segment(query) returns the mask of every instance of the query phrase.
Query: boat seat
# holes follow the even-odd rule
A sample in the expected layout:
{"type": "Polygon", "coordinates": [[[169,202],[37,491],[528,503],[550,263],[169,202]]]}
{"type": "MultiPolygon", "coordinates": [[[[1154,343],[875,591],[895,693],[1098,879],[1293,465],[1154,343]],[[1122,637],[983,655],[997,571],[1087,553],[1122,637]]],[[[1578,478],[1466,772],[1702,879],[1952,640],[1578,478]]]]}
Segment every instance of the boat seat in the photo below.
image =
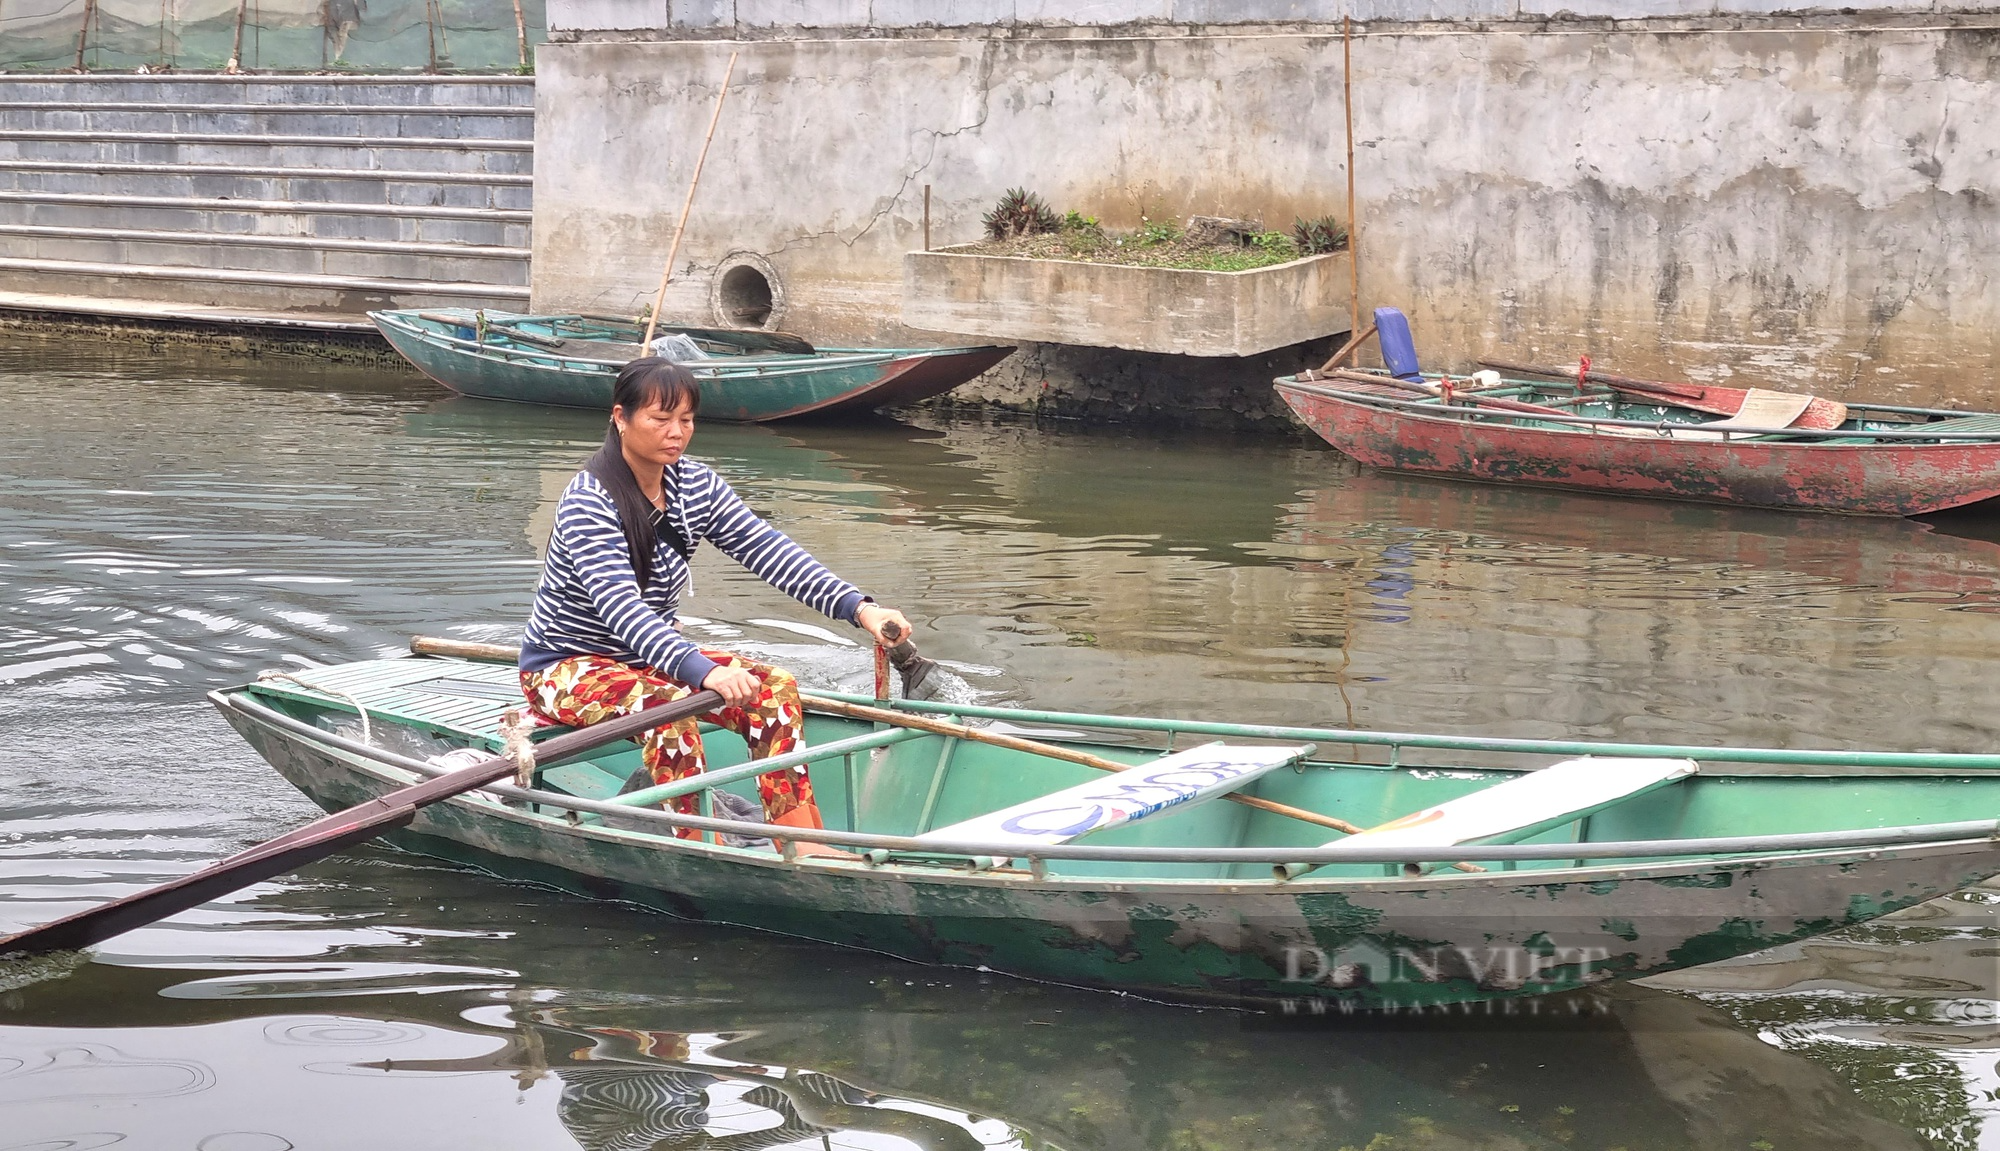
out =
{"type": "MultiPolygon", "coordinates": [[[[1699,765],[1689,759],[1634,759],[1583,757],[1558,763],[1321,845],[1328,851],[1367,851],[1404,847],[1422,848],[1515,842],[1584,817],[1596,811],[1697,774],[1699,765]]],[[[1274,868],[1279,878],[1287,880],[1323,864],[1291,863],[1274,868]]],[[[1404,865],[1405,874],[1415,874],[1439,865],[1404,865]]]]}
{"type": "MultiPolygon", "coordinates": [[[[1301,760],[1312,752],[1312,745],[1236,746],[1216,742],[1174,754],[917,836],[919,842],[944,843],[969,841],[1027,846],[1062,844],[1090,833],[1127,825],[1168,810],[1201,803],[1229,793],[1282,766],[1301,760]]],[[[980,857],[1005,862],[1004,857],[980,857]]]]}

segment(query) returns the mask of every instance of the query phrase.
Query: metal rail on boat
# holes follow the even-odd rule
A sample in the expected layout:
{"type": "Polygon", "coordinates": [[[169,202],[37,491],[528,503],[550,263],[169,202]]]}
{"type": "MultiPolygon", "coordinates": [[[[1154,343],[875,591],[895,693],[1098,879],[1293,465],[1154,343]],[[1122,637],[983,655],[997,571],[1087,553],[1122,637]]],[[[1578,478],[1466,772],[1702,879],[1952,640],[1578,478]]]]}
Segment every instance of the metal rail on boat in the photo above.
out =
{"type": "MultiPolygon", "coordinates": [[[[1732,427],[1711,429],[1700,423],[1631,420],[1616,418],[1456,406],[1422,400],[1410,400],[1345,390],[1319,383],[1288,380],[1278,386],[1367,406],[1399,409],[1419,414],[1476,422],[1499,422],[1517,424],[1521,421],[1626,428],[1653,432],[1663,439],[1673,438],[1674,431],[1705,432],[1710,436],[1722,436],[1725,443],[1754,435],[1806,440],[1867,438],[1887,441],[2000,442],[2000,433],[1971,431],[1867,430],[1732,427]]],[[[1821,446],[1854,447],[1866,445],[1834,444],[1821,446]]]]}
{"type": "MultiPolygon", "coordinates": [[[[496,783],[473,794],[553,808],[660,824],[664,828],[684,828],[922,855],[1101,861],[1174,863],[1303,864],[1362,863],[1400,864],[1453,862],[1468,856],[1498,862],[1604,859],[1633,859],[1662,864],[1686,857],[1734,856],[1733,863],[1760,856],[1787,857],[1791,853],[1988,843],[2000,849],[2000,819],[1841,831],[1710,838],[1496,845],[1443,845],[1331,850],[1326,848],[1185,848],[935,841],[913,837],[799,828],[695,816],[588,799],[544,790],[496,783]]],[[[384,765],[430,777],[452,770],[331,733],[243,697],[240,692],[215,692],[209,697],[218,704],[311,741],[384,765]]],[[[1518,873],[1504,872],[1482,878],[1516,878],[1518,873]]],[[[1283,883],[1277,879],[1231,881],[1283,883]]],[[[827,751],[808,748],[802,755],[827,751]]]]}
{"type": "MultiPolygon", "coordinates": [[[[1688,758],[1708,762],[1766,763],[1776,765],[1991,771],[2000,768],[2000,754],[1968,753],[1923,753],[1722,747],[1476,737],[1098,715],[911,700],[894,700],[895,708],[910,711],[1019,722],[1118,730],[1343,744],[1462,751],[1492,751],[1567,756],[1602,755],[1641,758],[1688,758]]],[[[822,695],[854,703],[875,703],[871,696],[829,691],[822,695]]],[[[1385,765],[1354,764],[1359,767],[1380,767],[1385,765]]]]}

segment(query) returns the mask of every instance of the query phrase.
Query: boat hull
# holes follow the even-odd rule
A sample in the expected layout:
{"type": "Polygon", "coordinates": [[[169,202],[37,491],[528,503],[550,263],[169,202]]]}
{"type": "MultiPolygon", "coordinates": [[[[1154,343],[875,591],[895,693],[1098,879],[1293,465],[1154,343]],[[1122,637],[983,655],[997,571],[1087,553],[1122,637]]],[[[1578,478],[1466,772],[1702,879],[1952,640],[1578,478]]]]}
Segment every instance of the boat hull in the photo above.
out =
{"type": "Polygon", "coordinates": [[[1557,430],[1490,420],[1471,420],[1374,405],[1280,382],[1275,387],[1299,418],[1336,449],[1370,467],[1468,480],[1711,503],[1863,515],[1911,516],[2000,497],[2000,442],[1846,444],[1747,440],[1714,441],[1557,430]]]}
{"type": "MultiPolygon", "coordinates": [[[[1546,995],[1705,963],[1832,930],[1932,898],[2000,872],[2000,849],[1988,840],[1819,853],[1774,859],[1628,864],[1533,872],[1274,882],[1104,879],[818,863],[582,824],[474,793],[428,807],[394,840],[403,847],[596,898],[633,901],[688,919],[764,930],[936,964],[986,968],[1032,978],[1188,1001],[1275,1005],[1284,1010],[1422,1009],[1546,995]]],[[[328,811],[359,803],[416,777],[237,710],[220,692],[213,698],[232,726],[290,782],[328,811]]]]}
{"type": "MultiPolygon", "coordinates": [[[[729,357],[694,367],[703,385],[702,418],[732,422],[756,422],[861,411],[914,403],[943,393],[977,376],[1013,352],[1011,347],[984,346],[935,349],[822,349],[818,356],[729,357]]],[[[474,398],[608,411],[618,366],[547,351],[494,344],[484,348],[464,339],[448,338],[396,313],[374,313],[371,317],[393,347],[429,378],[456,393],[474,398]]]]}

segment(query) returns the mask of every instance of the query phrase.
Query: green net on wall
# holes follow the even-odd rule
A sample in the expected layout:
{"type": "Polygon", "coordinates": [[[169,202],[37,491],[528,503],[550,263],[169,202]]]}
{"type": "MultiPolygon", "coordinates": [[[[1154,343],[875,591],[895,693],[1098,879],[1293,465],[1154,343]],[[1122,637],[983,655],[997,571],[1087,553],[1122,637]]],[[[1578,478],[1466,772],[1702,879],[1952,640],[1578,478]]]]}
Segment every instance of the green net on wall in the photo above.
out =
{"type": "Polygon", "coordinates": [[[544,0],[253,0],[0,0],[0,71],[57,71],[79,66],[87,70],[217,70],[225,67],[234,53],[242,70],[390,72],[416,71],[487,72],[522,70],[545,35],[544,0]]]}

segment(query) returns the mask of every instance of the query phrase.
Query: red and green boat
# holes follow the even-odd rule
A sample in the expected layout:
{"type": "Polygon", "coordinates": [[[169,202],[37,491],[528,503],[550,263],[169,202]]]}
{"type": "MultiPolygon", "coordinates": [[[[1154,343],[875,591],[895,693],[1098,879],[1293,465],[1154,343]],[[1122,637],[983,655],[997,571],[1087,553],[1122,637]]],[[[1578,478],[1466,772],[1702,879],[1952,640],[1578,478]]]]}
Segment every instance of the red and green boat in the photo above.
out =
{"type": "Polygon", "coordinates": [[[1724,504],[1877,516],[1909,516],[1958,507],[2000,496],[2000,414],[1852,402],[1839,404],[1811,397],[1706,387],[1629,381],[1606,388],[1591,387],[1596,378],[1542,383],[1507,378],[1485,388],[1432,373],[1398,380],[1384,373],[1337,371],[1282,377],[1274,382],[1278,393],[1306,425],[1339,451],[1370,467],[1466,480],[1724,504]]]}
{"type": "MultiPolygon", "coordinates": [[[[735,423],[848,413],[910,404],[944,393],[986,371],[1014,351],[1010,346],[923,348],[817,348],[796,336],[760,331],[660,325],[654,334],[682,336],[695,355],[686,364],[703,383],[702,417],[735,423]]],[[[585,315],[528,315],[459,308],[369,313],[387,340],[423,373],[453,391],[471,397],[555,406],[609,410],[614,379],[624,364],[642,354],[643,327],[631,319],[585,315]]]]}

